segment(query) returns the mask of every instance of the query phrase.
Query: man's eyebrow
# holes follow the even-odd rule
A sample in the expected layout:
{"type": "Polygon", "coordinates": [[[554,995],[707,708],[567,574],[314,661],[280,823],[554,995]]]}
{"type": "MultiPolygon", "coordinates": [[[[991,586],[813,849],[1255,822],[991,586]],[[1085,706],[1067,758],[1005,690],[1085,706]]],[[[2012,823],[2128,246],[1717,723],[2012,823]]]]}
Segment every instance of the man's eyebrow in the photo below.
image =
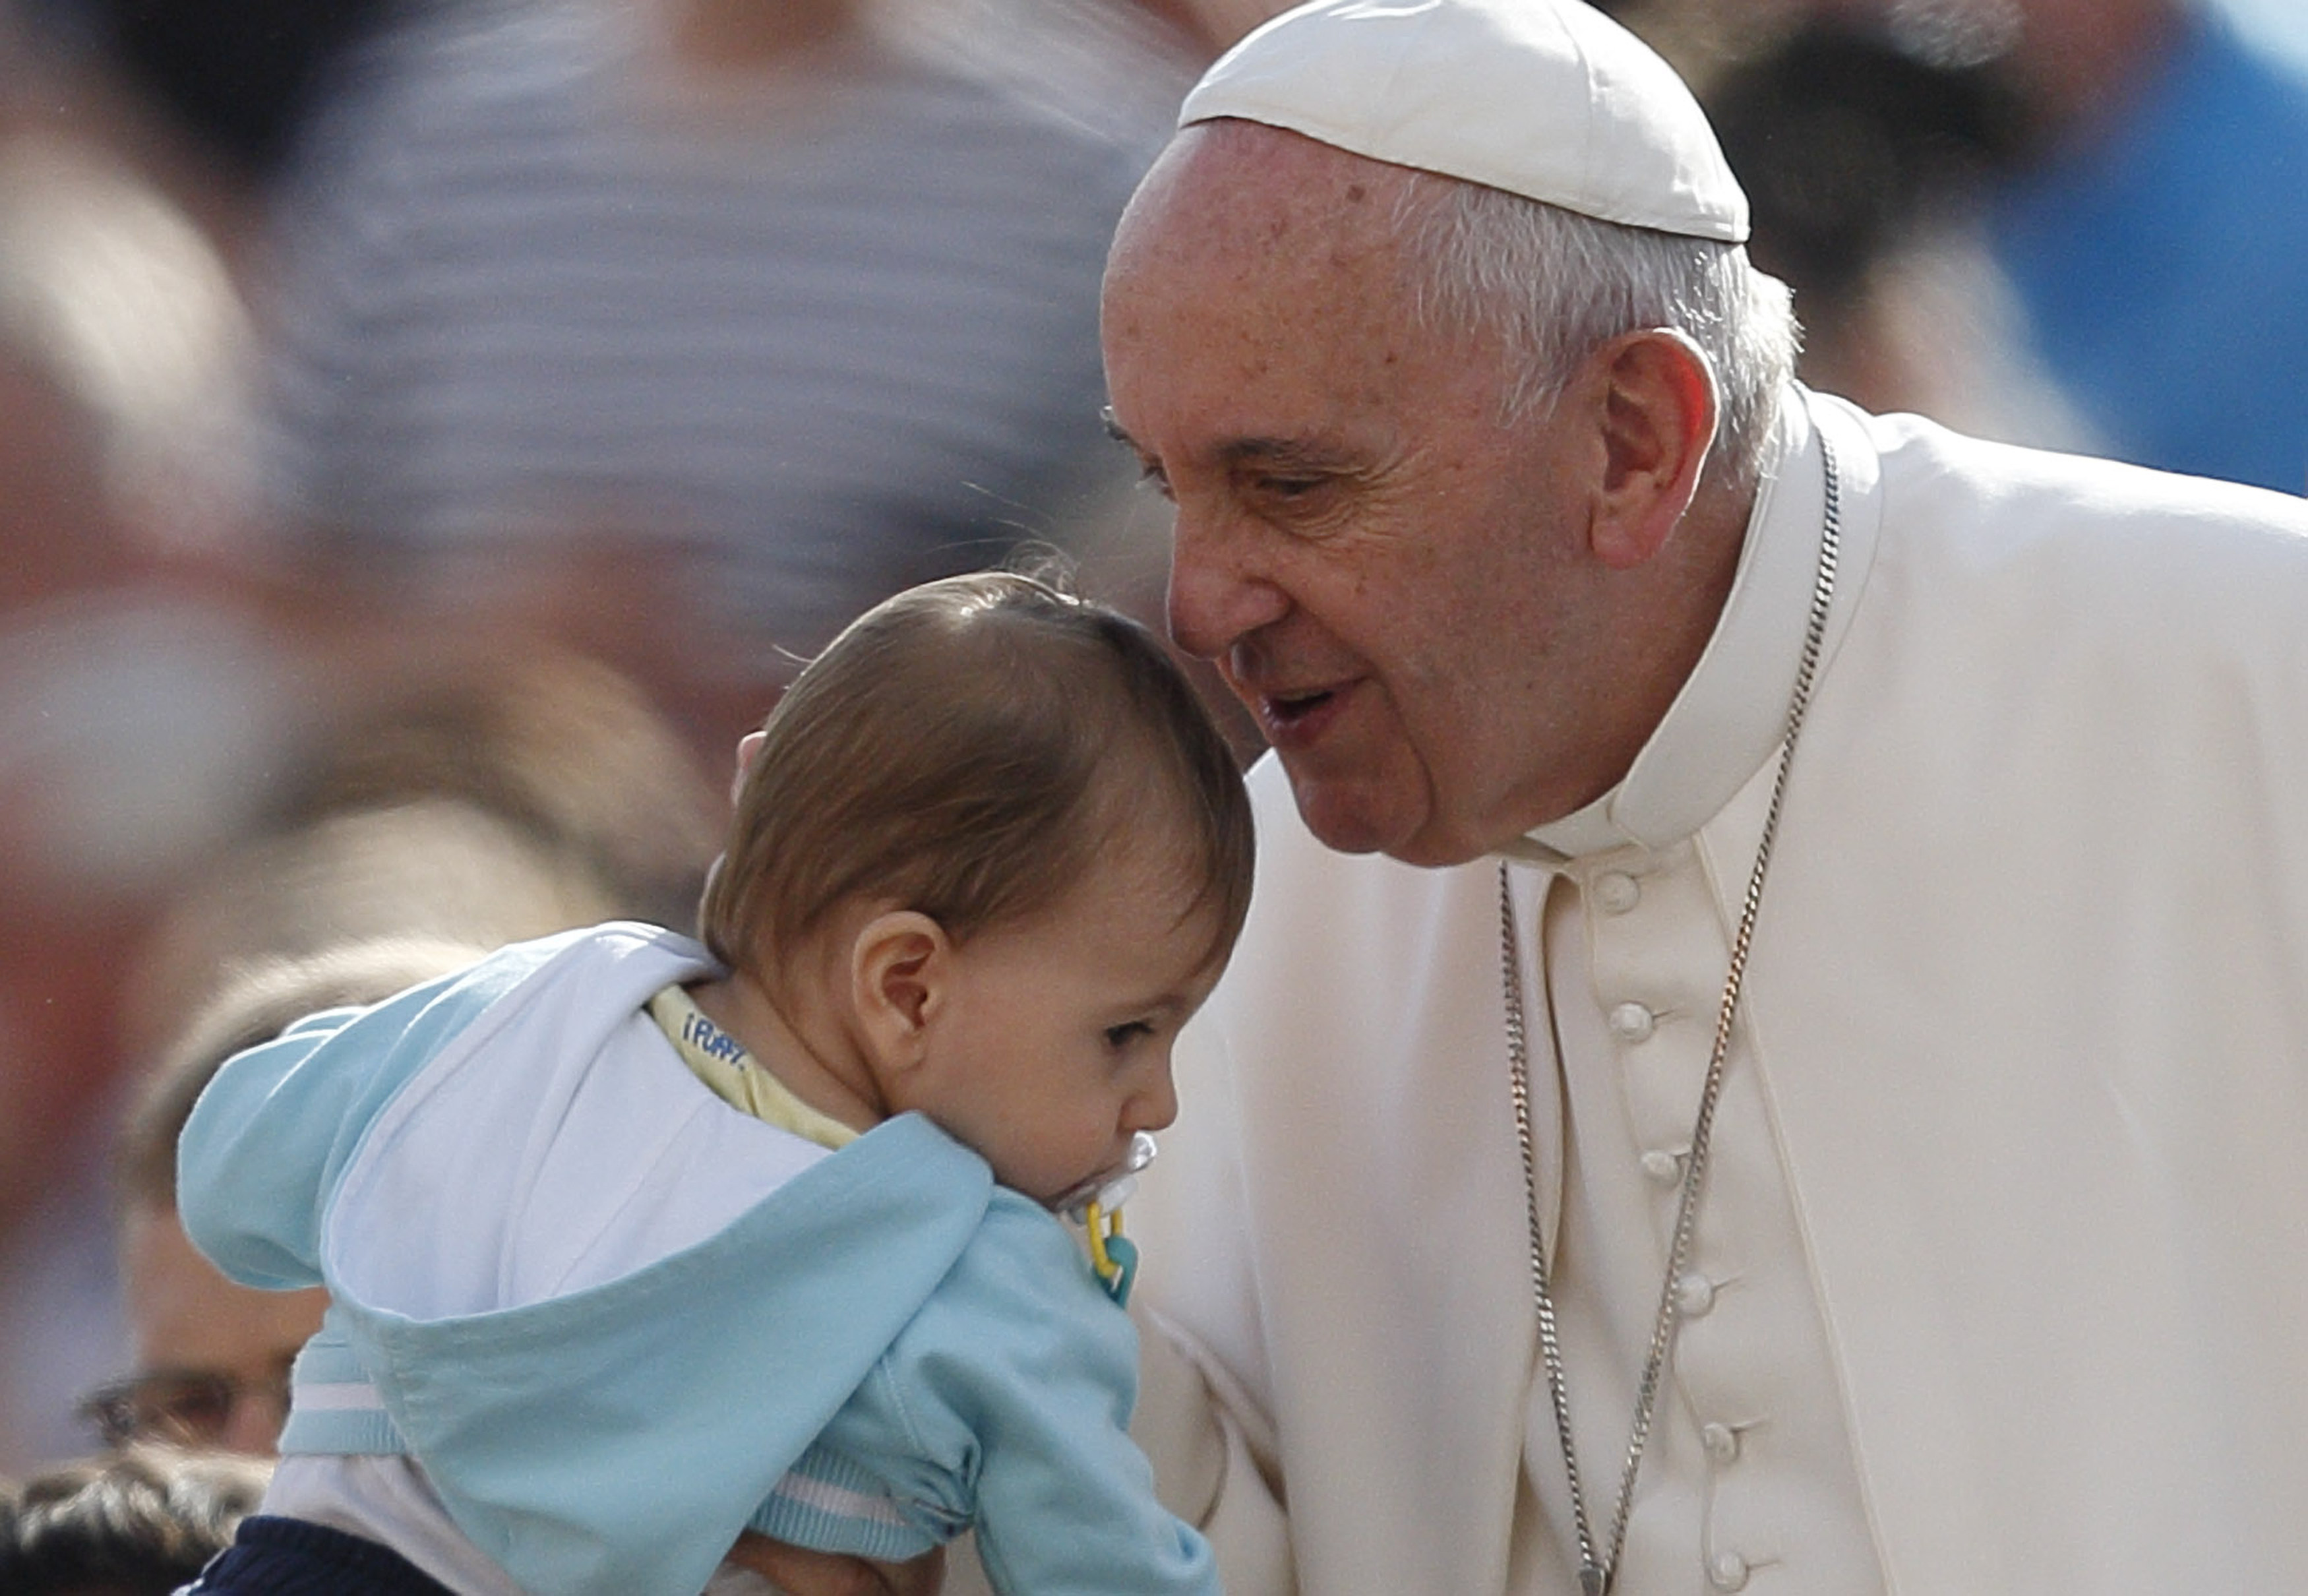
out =
{"type": "MultiPolygon", "coordinates": [[[[1335,449],[1305,440],[1283,437],[1253,436],[1228,441],[1219,449],[1220,459],[1228,464],[1254,464],[1335,470],[1347,463],[1335,449]]],[[[1119,422],[1112,405],[1100,407],[1100,422],[1107,436],[1142,453],[1146,452],[1119,422]]]]}
{"type": "Polygon", "coordinates": [[[1302,439],[1274,437],[1248,437],[1230,441],[1220,449],[1220,457],[1229,465],[1249,464],[1330,470],[1340,469],[1347,462],[1336,448],[1302,439]]]}

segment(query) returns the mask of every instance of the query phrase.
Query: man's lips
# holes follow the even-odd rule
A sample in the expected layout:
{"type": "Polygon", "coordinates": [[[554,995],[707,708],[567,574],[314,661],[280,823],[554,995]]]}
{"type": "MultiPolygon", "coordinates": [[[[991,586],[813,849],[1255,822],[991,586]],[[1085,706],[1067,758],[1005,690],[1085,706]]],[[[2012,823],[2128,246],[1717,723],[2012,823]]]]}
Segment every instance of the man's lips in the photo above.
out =
{"type": "Polygon", "coordinates": [[[1322,686],[1253,691],[1253,706],[1268,742],[1279,749],[1306,746],[1315,740],[1341,711],[1353,683],[1342,682],[1322,686]]]}

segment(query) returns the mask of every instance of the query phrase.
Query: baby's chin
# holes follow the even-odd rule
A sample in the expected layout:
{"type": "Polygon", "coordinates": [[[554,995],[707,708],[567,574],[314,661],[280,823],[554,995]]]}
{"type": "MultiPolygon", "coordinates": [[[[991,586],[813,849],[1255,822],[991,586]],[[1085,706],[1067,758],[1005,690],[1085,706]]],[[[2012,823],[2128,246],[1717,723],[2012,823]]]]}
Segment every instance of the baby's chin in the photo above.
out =
{"type": "Polygon", "coordinates": [[[1134,1188],[1134,1177],[1152,1161],[1158,1148],[1151,1134],[1141,1131],[1133,1133],[1130,1146],[1123,1158],[1091,1172],[1051,1196],[1037,1199],[1054,1211],[1063,1213],[1079,1210],[1093,1199],[1099,1199],[1107,1209],[1117,1208],[1134,1188]]]}
{"type": "Polygon", "coordinates": [[[997,1169],[996,1179],[1052,1212],[1061,1213],[1079,1209],[1094,1196],[1115,1175],[1109,1170],[1092,1171],[1075,1180],[1061,1186],[1052,1186],[1046,1177],[1041,1182],[1008,1178],[997,1169]]]}

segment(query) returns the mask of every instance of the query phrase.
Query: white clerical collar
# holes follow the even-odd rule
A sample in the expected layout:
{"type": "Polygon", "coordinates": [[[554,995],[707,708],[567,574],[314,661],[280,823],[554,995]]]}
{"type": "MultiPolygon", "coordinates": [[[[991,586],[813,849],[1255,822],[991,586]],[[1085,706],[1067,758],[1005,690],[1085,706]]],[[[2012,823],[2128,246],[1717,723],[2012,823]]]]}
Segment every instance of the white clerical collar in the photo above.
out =
{"type": "MultiPolygon", "coordinates": [[[[1783,735],[1818,568],[1824,495],[1820,427],[1841,419],[1842,410],[1794,386],[1779,406],[1733,586],[1715,631],[1692,674],[1617,787],[1576,812],[1540,827],[1499,851],[1510,857],[1553,864],[1632,844],[1659,850],[1692,835],[1732,798],[1775,751],[1783,735]]],[[[1874,461],[1856,427],[1836,425],[1847,530],[1855,496],[1851,456],[1864,453],[1864,484],[1873,487],[1874,461]]],[[[1867,561],[1845,559],[1830,631],[1839,634],[1867,561]]],[[[1863,545],[1872,550],[1872,522],[1863,545]]]]}

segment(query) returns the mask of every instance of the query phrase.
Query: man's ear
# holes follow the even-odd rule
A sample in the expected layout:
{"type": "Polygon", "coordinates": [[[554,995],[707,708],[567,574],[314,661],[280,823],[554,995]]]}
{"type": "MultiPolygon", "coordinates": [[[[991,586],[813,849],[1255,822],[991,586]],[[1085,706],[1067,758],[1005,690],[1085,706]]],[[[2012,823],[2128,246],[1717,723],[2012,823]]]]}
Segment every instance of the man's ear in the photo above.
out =
{"type": "Polygon", "coordinates": [[[1603,385],[1601,420],[1606,465],[1589,534],[1593,553],[1611,569],[1632,569],[1658,554],[1694,497],[1718,420],[1716,386],[1707,359],[1687,336],[1667,328],[1632,332],[1606,344],[1594,357],[1603,385]]]}
{"type": "Polygon", "coordinates": [[[955,948],[943,927],[930,916],[908,910],[884,911],[867,921],[852,941],[849,963],[852,1004],[861,1031],[885,1072],[898,1072],[917,1065],[928,1053],[929,1032],[950,1002],[955,948]]]}
{"type": "Polygon", "coordinates": [[[730,789],[730,800],[733,807],[737,804],[746,778],[758,757],[766,739],[766,731],[757,729],[744,736],[736,746],[736,768],[730,789]]]}

